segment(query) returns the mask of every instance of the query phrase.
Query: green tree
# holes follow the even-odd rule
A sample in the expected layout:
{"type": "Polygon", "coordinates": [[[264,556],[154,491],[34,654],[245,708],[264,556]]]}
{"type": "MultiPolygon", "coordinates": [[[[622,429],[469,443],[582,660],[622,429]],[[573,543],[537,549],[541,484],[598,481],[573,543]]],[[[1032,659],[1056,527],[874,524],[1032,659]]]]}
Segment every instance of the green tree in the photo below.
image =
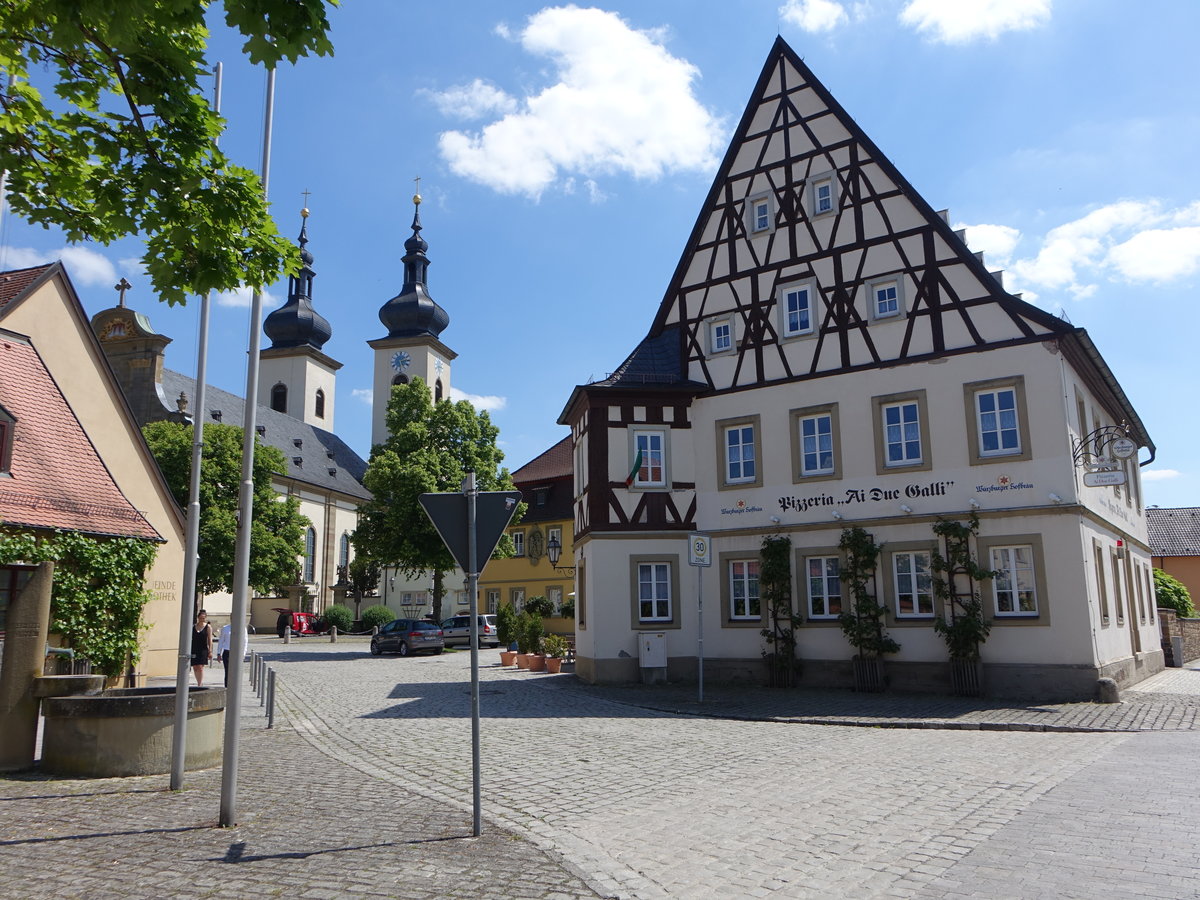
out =
{"type": "Polygon", "coordinates": [[[355,603],[355,615],[358,616],[361,601],[364,596],[373,596],[379,583],[381,575],[381,567],[377,561],[364,555],[359,555],[349,562],[348,574],[355,603]]]}
{"type": "MultiPolygon", "coordinates": [[[[233,591],[233,580],[241,469],[243,430],[234,425],[209,424],[205,426],[200,490],[199,558],[196,583],[201,592],[233,591]]],[[[277,494],[272,485],[272,474],[286,471],[286,460],[278,448],[256,443],[253,471],[254,503],[251,536],[249,583],[255,590],[266,592],[295,581],[299,557],[304,553],[304,534],[310,523],[299,511],[299,500],[277,494]]],[[[188,425],[163,421],[147,424],[142,430],[177,502],[186,509],[192,460],[192,429],[188,425]]]]}
{"type": "MultiPolygon", "coordinates": [[[[208,0],[5,0],[0,9],[0,66],[12,81],[0,95],[4,114],[0,137],[0,170],[8,171],[8,200],[16,213],[31,222],[61,228],[69,240],[107,243],[139,232],[147,240],[143,262],[159,295],[170,304],[185,302],[185,294],[267,284],[299,263],[297,249],[276,232],[256,174],[230,163],[215,144],[225,123],[211,108],[201,84],[213,68],[206,58],[208,0]]],[[[243,50],[253,62],[270,66],[311,54],[331,55],[326,12],[339,0],[224,0],[225,23],[246,38],[243,50]]]]}
{"type": "MultiPolygon", "coordinates": [[[[410,384],[393,386],[386,419],[389,438],[373,448],[364,483],[374,497],[360,509],[359,524],[352,538],[357,553],[364,554],[413,578],[428,570],[434,574],[433,619],[441,621],[445,574],[455,568],[455,562],[417,499],[423,493],[459,491],[467,472],[474,470],[479,491],[512,490],[512,482],[507,470],[500,466],[504,456],[497,446],[498,431],[486,412],[476,412],[468,401],[451,402],[445,399],[433,404],[429,388],[417,377],[410,384]]],[[[511,544],[506,535],[496,556],[511,555],[511,544]]],[[[518,521],[525,508],[521,503],[513,520],[518,521]]]]}
{"type": "Polygon", "coordinates": [[[1155,600],[1158,607],[1171,609],[1175,610],[1178,616],[1185,618],[1195,617],[1197,613],[1187,587],[1181,582],[1162,570],[1155,568],[1153,574],[1154,578],[1155,600]]]}

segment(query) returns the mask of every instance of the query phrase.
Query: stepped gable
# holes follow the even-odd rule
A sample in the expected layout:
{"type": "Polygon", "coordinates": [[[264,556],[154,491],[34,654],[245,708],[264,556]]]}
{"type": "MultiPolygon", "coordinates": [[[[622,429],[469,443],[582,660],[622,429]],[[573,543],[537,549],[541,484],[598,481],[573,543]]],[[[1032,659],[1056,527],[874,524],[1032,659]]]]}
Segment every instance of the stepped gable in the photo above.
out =
{"type": "Polygon", "coordinates": [[[9,476],[0,481],[0,519],[6,526],[77,531],[94,535],[128,537],[162,541],[162,536],[122,493],[30,340],[11,332],[0,332],[0,406],[15,422],[9,476]]]}

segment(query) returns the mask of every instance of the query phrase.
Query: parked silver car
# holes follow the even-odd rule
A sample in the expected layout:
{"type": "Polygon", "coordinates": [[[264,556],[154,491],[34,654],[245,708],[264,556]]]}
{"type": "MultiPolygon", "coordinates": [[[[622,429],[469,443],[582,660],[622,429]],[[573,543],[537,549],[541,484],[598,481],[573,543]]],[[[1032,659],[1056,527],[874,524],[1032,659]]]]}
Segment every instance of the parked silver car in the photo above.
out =
{"type": "Polygon", "coordinates": [[[372,654],[377,656],[385,652],[395,652],[402,656],[425,652],[435,654],[442,653],[444,646],[442,630],[436,625],[428,621],[412,619],[396,619],[380,627],[379,633],[372,637],[370,648],[372,654]]]}
{"type": "MultiPolygon", "coordinates": [[[[470,615],[460,615],[444,620],[441,624],[445,645],[459,644],[470,646],[470,615]]],[[[499,646],[499,640],[496,625],[496,616],[491,614],[480,614],[478,618],[479,642],[480,646],[495,648],[499,646]]]]}

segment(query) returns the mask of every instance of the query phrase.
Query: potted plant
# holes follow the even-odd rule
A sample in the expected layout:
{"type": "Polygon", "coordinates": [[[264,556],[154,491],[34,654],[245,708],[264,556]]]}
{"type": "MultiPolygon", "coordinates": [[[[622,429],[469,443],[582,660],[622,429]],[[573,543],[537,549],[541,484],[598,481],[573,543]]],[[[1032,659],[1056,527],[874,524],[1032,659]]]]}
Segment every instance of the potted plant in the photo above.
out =
{"type": "Polygon", "coordinates": [[[502,667],[512,665],[516,657],[517,623],[517,614],[510,603],[504,602],[498,607],[496,617],[497,637],[500,645],[505,648],[500,654],[502,667]]]}
{"type": "Polygon", "coordinates": [[[536,672],[545,670],[545,657],[542,653],[542,643],[544,632],[542,617],[535,612],[526,610],[527,617],[525,622],[526,642],[528,648],[528,667],[530,671],[536,672]]]}
{"type": "Polygon", "coordinates": [[[867,585],[873,581],[878,557],[882,549],[862,527],[856,526],[843,530],[838,546],[845,553],[845,561],[840,577],[847,585],[852,607],[839,616],[839,623],[847,639],[857,652],[853,659],[855,691],[881,692],[886,684],[883,666],[883,654],[898,652],[899,644],[887,634],[884,622],[886,608],[879,604],[867,585]]]}
{"type": "Polygon", "coordinates": [[[933,531],[944,540],[945,555],[935,551],[931,559],[934,595],[941,601],[942,612],[934,623],[934,630],[945,640],[950,658],[951,680],[954,693],[961,696],[981,696],[983,692],[980,648],[990,634],[991,622],[984,617],[982,601],[976,587],[977,582],[995,577],[999,573],[981,567],[971,554],[970,541],[978,532],[978,515],[973,511],[966,524],[940,519],[933,525],[933,531]]]}
{"type": "Polygon", "coordinates": [[[556,674],[560,672],[563,660],[568,650],[568,643],[562,635],[556,634],[549,634],[542,641],[544,651],[546,656],[545,665],[546,671],[551,674],[556,674]]]}
{"type": "Polygon", "coordinates": [[[517,653],[515,660],[519,669],[529,669],[529,658],[531,651],[531,646],[529,638],[529,623],[530,615],[528,611],[522,610],[516,617],[513,636],[517,646],[517,653]]]}

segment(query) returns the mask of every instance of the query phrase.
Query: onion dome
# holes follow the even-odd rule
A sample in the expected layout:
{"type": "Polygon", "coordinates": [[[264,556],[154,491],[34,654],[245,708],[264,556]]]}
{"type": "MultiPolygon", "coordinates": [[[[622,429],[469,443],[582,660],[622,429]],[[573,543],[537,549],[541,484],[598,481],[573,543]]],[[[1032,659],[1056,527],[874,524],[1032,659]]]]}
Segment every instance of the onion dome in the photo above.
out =
{"type": "Polygon", "coordinates": [[[404,283],[400,294],[385,303],[379,311],[379,318],[388,331],[388,338],[426,336],[437,338],[449,323],[449,314],[429,296],[425,285],[429,261],[425,254],[429,244],[419,235],[422,229],[419,218],[419,206],[422,198],[417,194],[413,198],[415,208],[412,226],[413,234],[404,244],[406,253],[402,260],[404,267],[404,283]]]}
{"type": "Polygon", "coordinates": [[[319,351],[331,335],[331,328],[327,320],[314,310],[311,299],[312,283],[315,273],[312,267],[313,257],[307,246],[306,220],[310,212],[306,207],[302,212],[302,228],[298,239],[302,266],[298,274],[289,278],[289,290],[287,302],[267,316],[264,322],[264,332],[272,341],[271,349],[309,346],[319,351]]]}

